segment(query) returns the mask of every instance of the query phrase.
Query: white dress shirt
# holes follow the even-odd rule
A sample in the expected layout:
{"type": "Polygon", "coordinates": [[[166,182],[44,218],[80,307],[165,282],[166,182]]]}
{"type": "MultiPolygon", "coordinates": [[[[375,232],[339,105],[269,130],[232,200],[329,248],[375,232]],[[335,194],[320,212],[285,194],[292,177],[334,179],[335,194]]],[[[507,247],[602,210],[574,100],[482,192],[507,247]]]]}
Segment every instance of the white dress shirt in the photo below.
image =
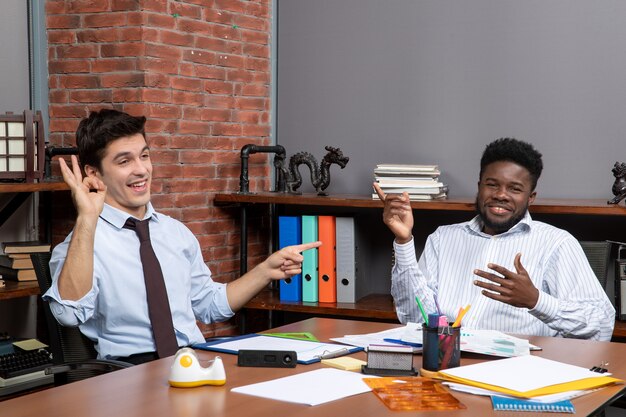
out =
{"type": "Polygon", "coordinates": [[[461,307],[470,303],[471,307],[462,322],[463,328],[488,329],[530,335],[573,337],[607,341],[611,339],[615,317],[615,310],[591,268],[579,243],[570,233],[547,224],[533,220],[527,212],[524,218],[507,232],[492,236],[482,232],[482,224],[478,217],[467,222],[439,227],[427,240],[422,255],[417,263],[413,241],[403,245],[394,243],[396,261],[392,271],[392,293],[400,322],[424,322],[415,300],[416,295],[422,301],[427,314],[436,312],[434,297],[436,295],[443,314],[453,321],[461,307]],[[519,308],[485,297],[473,282],[479,280],[488,281],[474,274],[475,268],[495,273],[487,267],[487,263],[495,263],[515,272],[514,259],[517,253],[521,253],[521,262],[539,293],[538,303],[533,309],[519,308]]]}
{"type": "MultiPolygon", "coordinates": [[[[99,358],[109,358],[124,357],[139,353],[156,351],[149,318],[142,264],[139,253],[140,243],[135,231],[122,228],[129,215],[106,204],[97,223],[95,238],[93,284],[90,291],[78,301],[63,300],[58,291],[58,279],[66,257],[71,234],[53,250],[50,264],[53,282],[51,287],[43,297],[49,301],[52,312],[61,324],[80,327],[81,332],[94,341],[99,358]]],[[[234,316],[226,296],[226,285],[214,282],[211,278],[211,272],[204,262],[198,241],[189,229],[180,222],[168,216],[156,212],[149,203],[145,217],[150,219],[150,240],[162,269],[179,347],[205,342],[202,334],[196,323],[196,319],[206,323],[222,321],[234,316]]]]}

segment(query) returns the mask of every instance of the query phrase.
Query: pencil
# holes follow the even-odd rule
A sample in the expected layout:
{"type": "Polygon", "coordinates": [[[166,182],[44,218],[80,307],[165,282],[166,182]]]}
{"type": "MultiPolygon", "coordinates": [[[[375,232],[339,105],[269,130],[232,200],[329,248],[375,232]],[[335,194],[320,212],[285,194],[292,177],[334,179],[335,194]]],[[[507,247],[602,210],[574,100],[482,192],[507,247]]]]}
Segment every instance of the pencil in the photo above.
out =
{"type": "Polygon", "coordinates": [[[425,323],[428,324],[428,318],[426,314],[422,304],[417,296],[416,295],[415,300],[420,310],[423,317],[425,323]]]}

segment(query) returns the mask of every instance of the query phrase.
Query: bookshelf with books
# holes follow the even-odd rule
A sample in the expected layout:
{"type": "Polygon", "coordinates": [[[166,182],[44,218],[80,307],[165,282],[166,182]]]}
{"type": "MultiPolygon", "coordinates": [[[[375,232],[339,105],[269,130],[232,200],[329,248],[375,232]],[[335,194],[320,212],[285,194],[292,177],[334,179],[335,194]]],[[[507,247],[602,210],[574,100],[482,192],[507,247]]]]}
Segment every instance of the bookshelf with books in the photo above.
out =
{"type": "MultiPolygon", "coordinates": [[[[372,228],[380,226],[385,230],[381,220],[383,204],[380,200],[372,199],[370,195],[334,194],[323,196],[311,193],[298,195],[274,192],[244,193],[233,192],[215,194],[214,205],[222,207],[226,206],[245,207],[264,205],[273,205],[275,216],[282,215],[321,214],[356,215],[357,228],[374,234],[375,239],[366,239],[380,241],[385,249],[364,255],[371,258],[372,263],[381,264],[387,275],[391,265],[392,234],[381,235],[378,228],[372,232],[372,228]],[[364,213],[370,216],[361,221],[358,216],[364,213]]],[[[245,307],[249,309],[290,312],[314,315],[373,319],[384,321],[397,321],[387,282],[387,290],[379,291],[380,286],[353,303],[309,303],[280,300],[278,290],[268,289],[251,300],[245,307]]],[[[597,227],[600,222],[612,230],[626,230],[626,205],[608,205],[604,199],[538,199],[530,207],[531,214],[536,218],[550,222],[570,230],[570,226],[562,226],[558,222],[562,220],[571,224],[573,228],[583,228],[582,233],[596,232],[603,233],[597,227]]],[[[474,197],[458,198],[449,198],[442,200],[410,201],[416,218],[431,219],[434,223],[447,224],[470,219],[474,211],[474,197]]],[[[615,327],[614,338],[626,340],[626,323],[617,321],[615,327]]],[[[421,222],[416,222],[416,229],[422,228],[421,222]]],[[[383,280],[389,277],[377,277],[383,280]]],[[[242,258],[240,262],[248,262],[242,258]]],[[[429,229],[423,236],[428,235],[429,229]]],[[[416,237],[416,242],[421,239],[416,237]]]]}
{"type": "MultiPolygon", "coordinates": [[[[4,182],[0,183],[0,194],[5,194],[9,196],[8,200],[0,210],[0,226],[9,220],[17,209],[32,195],[36,193],[43,193],[43,216],[41,220],[44,231],[43,236],[47,241],[50,235],[49,228],[51,221],[51,198],[47,197],[51,192],[60,191],[68,191],[69,187],[63,182],[39,181],[41,182],[4,182]]],[[[0,300],[6,300],[40,294],[38,283],[35,281],[28,281],[22,282],[10,281],[2,281],[6,284],[0,288],[0,300]]]]}
{"type": "Polygon", "coordinates": [[[49,252],[51,248],[50,244],[39,241],[18,241],[14,242],[2,242],[1,247],[5,255],[0,255],[0,279],[7,281],[36,281],[36,274],[30,256],[32,253],[49,252]]]}

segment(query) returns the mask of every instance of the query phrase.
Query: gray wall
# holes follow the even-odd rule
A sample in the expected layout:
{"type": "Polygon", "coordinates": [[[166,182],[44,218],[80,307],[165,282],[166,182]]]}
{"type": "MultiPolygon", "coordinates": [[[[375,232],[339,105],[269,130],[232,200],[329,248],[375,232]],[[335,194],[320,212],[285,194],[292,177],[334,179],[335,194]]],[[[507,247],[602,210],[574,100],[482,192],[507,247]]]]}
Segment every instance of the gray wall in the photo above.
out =
{"type": "MultiPolygon", "coordinates": [[[[23,0],[2,0],[2,12],[0,16],[0,80],[0,113],[11,111],[19,114],[30,107],[29,60],[28,25],[28,3],[23,0]]],[[[36,337],[36,297],[32,296],[0,301],[0,332],[6,332],[15,337],[36,337]]],[[[32,197],[18,209],[0,229],[0,242],[4,241],[27,240],[36,238],[37,213],[34,209],[35,204],[32,197]]],[[[0,194],[0,207],[4,207],[13,196],[9,194],[0,194]]]]}
{"type": "Polygon", "coordinates": [[[2,0],[2,17],[0,17],[0,59],[0,113],[11,111],[18,113],[30,108],[29,61],[28,26],[28,3],[23,0],[2,0]]]}
{"type": "MultiPolygon", "coordinates": [[[[450,196],[460,197],[475,195],[479,158],[486,144],[497,137],[512,136],[532,142],[544,155],[545,170],[538,187],[539,197],[564,198],[611,198],[612,166],[617,161],[626,161],[626,4],[621,0],[277,0],[277,113],[276,142],[286,147],[288,156],[305,149],[321,160],[324,145],[338,146],[352,159],[343,171],[333,165],[330,193],[369,194],[373,170],[377,163],[435,163],[441,166],[443,180],[450,185],[450,196]]],[[[308,178],[304,165],[300,171],[308,178]]]]}

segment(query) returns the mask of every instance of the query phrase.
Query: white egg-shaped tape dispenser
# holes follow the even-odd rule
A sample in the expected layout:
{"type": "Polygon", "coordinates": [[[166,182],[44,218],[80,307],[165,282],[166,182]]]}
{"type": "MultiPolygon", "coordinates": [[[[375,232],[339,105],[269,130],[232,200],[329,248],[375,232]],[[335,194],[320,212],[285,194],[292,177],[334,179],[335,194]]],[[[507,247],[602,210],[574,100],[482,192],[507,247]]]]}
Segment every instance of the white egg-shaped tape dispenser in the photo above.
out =
{"type": "Polygon", "coordinates": [[[205,368],[201,366],[196,353],[192,348],[180,348],[176,354],[170,371],[169,384],[174,387],[196,387],[204,385],[215,385],[220,386],[226,384],[226,375],[223,363],[221,357],[216,356],[211,365],[205,368]]]}

